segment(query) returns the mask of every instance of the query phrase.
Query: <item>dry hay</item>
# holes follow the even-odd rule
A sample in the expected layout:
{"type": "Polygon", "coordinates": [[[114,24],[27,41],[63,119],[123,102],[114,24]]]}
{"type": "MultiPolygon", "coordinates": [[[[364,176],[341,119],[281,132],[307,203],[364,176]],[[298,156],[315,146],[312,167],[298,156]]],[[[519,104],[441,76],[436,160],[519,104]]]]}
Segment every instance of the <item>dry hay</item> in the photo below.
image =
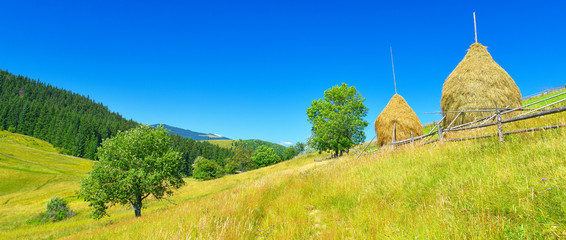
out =
{"type": "Polygon", "coordinates": [[[396,133],[395,140],[397,141],[411,138],[411,132],[414,137],[422,135],[423,131],[422,125],[419,119],[415,113],[403,98],[399,95],[395,94],[384,109],[380,114],[375,121],[375,130],[378,138],[377,140],[378,146],[381,146],[390,143],[392,140],[394,124],[395,126],[396,133]]]}
{"type": "MultiPolygon", "coordinates": [[[[497,107],[504,107],[508,106],[512,108],[522,106],[522,99],[520,91],[515,82],[503,68],[495,62],[488,52],[486,47],[478,43],[471,45],[469,50],[464,58],[447,78],[443,86],[441,102],[441,108],[443,112],[450,111],[459,111],[474,108],[497,107]]],[[[454,126],[493,115],[495,112],[474,112],[472,113],[462,113],[456,120],[453,125],[454,126]]],[[[459,113],[445,113],[446,117],[443,123],[445,127],[452,122],[459,113]]]]}

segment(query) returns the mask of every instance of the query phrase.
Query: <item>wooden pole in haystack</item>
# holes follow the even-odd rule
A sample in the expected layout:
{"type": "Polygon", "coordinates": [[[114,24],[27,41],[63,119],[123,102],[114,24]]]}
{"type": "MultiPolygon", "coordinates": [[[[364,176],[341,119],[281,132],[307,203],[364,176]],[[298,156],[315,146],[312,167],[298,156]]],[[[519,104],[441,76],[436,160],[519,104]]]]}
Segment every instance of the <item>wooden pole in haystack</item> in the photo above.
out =
{"type": "Polygon", "coordinates": [[[395,137],[396,133],[396,123],[394,123],[393,128],[392,138],[392,142],[395,142],[396,140],[396,135],[395,137]]]}
{"type": "Polygon", "coordinates": [[[394,82],[395,94],[397,94],[396,83],[395,77],[394,66],[393,60],[392,47],[390,46],[391,59],[392,63],[393,78],[394,82]]]}
{"type": "Polygon", "coordinates": [[[475,38],[475,43],[478,43],[477,38],[477,34],[476,19],[475,12],[473,12],[474,22],[475,38]]]}

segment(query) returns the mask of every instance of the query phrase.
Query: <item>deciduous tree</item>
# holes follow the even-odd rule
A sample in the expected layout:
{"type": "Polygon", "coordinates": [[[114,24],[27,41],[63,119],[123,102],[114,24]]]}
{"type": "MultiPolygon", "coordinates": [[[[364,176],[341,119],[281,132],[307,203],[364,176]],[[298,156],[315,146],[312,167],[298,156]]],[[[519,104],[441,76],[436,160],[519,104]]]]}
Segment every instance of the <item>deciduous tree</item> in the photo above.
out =
{"type": "Polygon", "coordinates": [[[358,92],[355,87],[349,87],[344,82],[342,85],[333,87],[325,91],[323,99],[314,100],[311,105],[307,110],[308,120],[312,125],[312,140],[317,150],[321,151],[332,150],[335,157],[340,155],[351,147],[362,142],[366,138],[363,129],[369,124],[363,119],[367,114],[368,108],[363,105],[365,99],[358,92]]]}
{"type": "Polygon", "coordinates": [[[267,166],[272,165],[279,162],[280,161],[280,157],[275,152],[273,148],[262,145],[257,148],[252,158],[258,167],[263,167],[267,166]]]}
{"type": "Polygon", "coordinates": [[[107,215],[106,211],[109,206],[116,204],[130,204],[134,209],[136,217],[141,217],[142,201],[151,195],[159,199],[171,194],[173,189],[178,188],[184,184],[180,171],[180,154],[171,150],[170,145],[170,139],[167,131],[160,127],[154,129],[145,125],[118,133],[115,137],[104,140],[96,152],[99,161],[95,163],[89,176],[81,182],[80,196],[90,203],[89,205],[94,208],[93,217],[98,219],[107,215]]]}

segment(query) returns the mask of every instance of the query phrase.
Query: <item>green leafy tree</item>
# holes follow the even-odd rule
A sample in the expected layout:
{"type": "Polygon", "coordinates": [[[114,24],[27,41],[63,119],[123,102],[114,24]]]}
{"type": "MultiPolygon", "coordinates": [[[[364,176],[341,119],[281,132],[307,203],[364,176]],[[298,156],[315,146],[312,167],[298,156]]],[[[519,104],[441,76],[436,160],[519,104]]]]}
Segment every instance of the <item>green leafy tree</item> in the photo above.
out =
{"type": "Polygon", "coordinates": [[[105,216],[107,208],[115,204],[131,204],[137,217],[141,217],[142,201],[152,194],[157,200],[172,194],[172,189],[178,188],[184,184],[180,171],[180,154],[171,150],[170,145],[170,139],[167,131],[160,127],[154,128],[143,125],[123,132],[118,132],[115,137],[104,140],[97,151],[98,162],[94,164],[93,169],[88,177],[81,182],[80,196],[90,203],[89,205],[94,208],[93,217],[98,219],[105,216]]]}
{"type": "Polygon", "coordinates": [[[280,158],[273,148],[265,146],[262,145],[257,148],[252,158],[258,167],[263,167],[267,166],[272,165],[279,162],[280,158]]]}
{"type": "Polygon", "coordinates": [[[305,144],[301,142],[298,142],[294,145],[292,145],[286,148],[284,154],[284,159],[291,159],[295,157],[301,153],[305,148],[305,144]]]}
{"type": "Polygon", "coordinates": [[[236,146],[234,150],[233,149],[234,154],[231,158],[231,160],[239,169],[242,172],[249,168],[252,161],[253,149],[252,147],[242,144],[240,144],[236,146]]]}
{"type": "Polygon", "coordinates": [[[295,150],[294,146],[290,146],[286,148],[284,152],[284,159],[291,159],[295,156],[297,155],[296,148],[295,150]]]}
{"type": "Polygon", "coordinates": [[[200,156],[195,159],[195,161],[193,164],[193,177],[199,179],[208,180],[216,178],[223,176],[223,170],[221,166],[217,163],[200,156]]]}
{"type": "Polygon", "coordinates": [[[349,87],[344,83],[340,86],[335,86],[325,91],[323,99],[314,100],[311,106],[307,110],[308,120],[312,125],[312,142],[317,150],[321,151],[332,150],[335,157],[340,155],[351,147],[362,142],[366,138],[363,129],[369,124],[362,118],[367,116],[368,108],[363,105],[364,99],[357,91],[355,87],[349,87]]]}

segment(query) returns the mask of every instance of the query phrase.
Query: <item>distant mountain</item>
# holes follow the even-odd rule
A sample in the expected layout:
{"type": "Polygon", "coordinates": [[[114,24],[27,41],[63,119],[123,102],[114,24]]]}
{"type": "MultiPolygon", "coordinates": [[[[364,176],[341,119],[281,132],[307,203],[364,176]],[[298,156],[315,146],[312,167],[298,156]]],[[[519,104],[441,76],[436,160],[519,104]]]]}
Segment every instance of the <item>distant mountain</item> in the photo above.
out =
{"type": "MultiPolygon", "coordinates": [[[[195,132],[190,130],[179,128],[172,126],[164,124],[163,123],[163,127],[167,130],[171,131],[171,134],[175,134],[186,138],[197,140],[229,140],[231,139],[216,134],[210,133],[203,133],[195,132]]],[[[153,128],[161,124],[153,124],[155,125],[151,125],[153,128]]]]}

